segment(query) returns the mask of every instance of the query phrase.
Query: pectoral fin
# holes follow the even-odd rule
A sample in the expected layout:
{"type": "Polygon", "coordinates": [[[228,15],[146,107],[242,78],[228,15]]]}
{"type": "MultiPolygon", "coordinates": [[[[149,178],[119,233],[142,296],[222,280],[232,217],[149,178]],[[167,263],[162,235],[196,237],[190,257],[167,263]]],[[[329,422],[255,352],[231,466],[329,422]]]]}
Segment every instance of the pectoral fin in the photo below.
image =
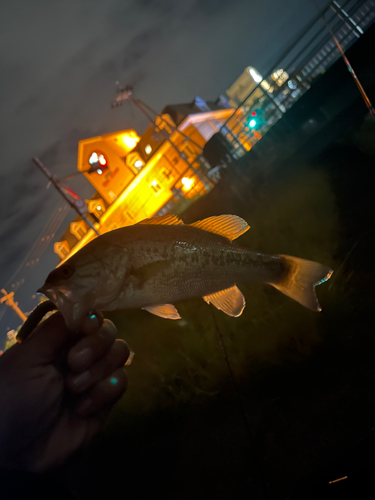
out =
{"type": "Polygon", "coordinates": [[[176,320],[181,318],[176,308],[171,304],[161,304],[163,305],[159,305],[143,307],[142,309],[147,311],[155,315],[163,318],[176,320]]]}
{"type": "Polygon", "coordinates": [[[218,309],[223,311],[226,314],[233,317],[237,317],[241,315],[245,307],[246,303],[245,299],[242,293],[236,285],[228,289],[222,290],[213,294],[202,297],[208,304],[211,303],[218,309]]]}

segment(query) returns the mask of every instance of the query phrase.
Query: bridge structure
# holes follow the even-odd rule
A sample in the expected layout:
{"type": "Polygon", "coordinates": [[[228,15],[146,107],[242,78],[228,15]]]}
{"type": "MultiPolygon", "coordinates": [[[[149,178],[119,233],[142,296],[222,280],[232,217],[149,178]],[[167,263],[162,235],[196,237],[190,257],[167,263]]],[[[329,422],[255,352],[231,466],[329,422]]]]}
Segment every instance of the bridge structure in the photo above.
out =
{"type": "MultiPolygon", "coordinates": [[[[328,3],[297,36],[268,71],[262,76],[252,68],[248,68],[254,80],[253,88],[222,126],[218,138],[230,155],[235,159],[241,159],[259,141],[263,138],[272,127],[283,118],[294,105],[341,56],[345,57],[344,52],[363,36],[366,30],[373,24],[375,17],[375,0],[335,0],[328,3]]],[[[347,66],[352,75],[356,79],[354,71],[346,59],[347,66]]],[[[359,79],[355,82],[360,87],[359,79]]]]}

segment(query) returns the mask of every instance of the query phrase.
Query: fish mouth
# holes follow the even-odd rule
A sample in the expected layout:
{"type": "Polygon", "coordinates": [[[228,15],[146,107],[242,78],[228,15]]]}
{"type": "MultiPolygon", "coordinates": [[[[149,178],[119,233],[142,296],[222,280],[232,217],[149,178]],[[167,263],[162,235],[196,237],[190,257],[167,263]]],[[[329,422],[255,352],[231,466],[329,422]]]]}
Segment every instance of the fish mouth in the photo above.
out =
{"type": "Polygon", "coordinates": [[[57,306],[57,295],[55,290],[52,286],[48,286],[48,284],[45,284],[37,290],[37,294],[38,293],[42,294],[50,300],[57,306]]]}
{"type": "Polygon", "coordinates": [[[82,301],[77,301],[73,300],[71,291],[60,287],[58,288],[53,286],[48,283],[46,283],[36,291],[42,294],[55,304],[59,312],[63,315],[66,325],[70,330],[75,332],[78,331],[82,323],[84,317],[88,312],[83,306],[82,301]]]}

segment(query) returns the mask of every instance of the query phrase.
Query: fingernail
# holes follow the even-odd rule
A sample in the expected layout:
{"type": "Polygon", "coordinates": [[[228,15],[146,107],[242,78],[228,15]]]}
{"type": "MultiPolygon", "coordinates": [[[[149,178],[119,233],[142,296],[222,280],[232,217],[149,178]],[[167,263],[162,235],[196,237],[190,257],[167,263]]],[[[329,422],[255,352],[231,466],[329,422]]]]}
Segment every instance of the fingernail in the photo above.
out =
{"type": "Polygon", "coordinates": [[[94,312],[90,312],[87,317],[83,324],[83,327],[87,329],[89,329],[89,331],[94,330],[94,331],[98,329],[100,327],[100,323],[97,314],[93,311],[94,312]]]}
{"type": "Polygon", "coordinates": [[[135,355],[134,351],[131,350],[129,354],[129,356],[124,366],[130,366],[132,362],[135,355]]]}
{"type": "Polygon", "coordinates": [[[103,321],[103,314],[99,311],[90,311],[88,315],[89,320],[92,321],[96,321],[99,327],[102,325],[103,321]]]}
{"type": "Polygon", "coordinates": [[[92,405],[92,401],[91,398],[85,398],[79,403],[76,409],[76,412],[80,414],[83,414],[87,412],[91,406],[92,405]]]}
{"type": "Polygon", "coordinates": [[[73,378],[72,382],[77,389],[81,389],[85,387],[90,380],[91,376],[89,371],[86,371],[73,378]]]}
{"type": "Polygon", "coordinates": [[[84,348],[76,353],[75,354],[76,359],[80,364],[85,365],[89,363],[91,361],[92,357],[92,349],[88,348],[84,348]]]}

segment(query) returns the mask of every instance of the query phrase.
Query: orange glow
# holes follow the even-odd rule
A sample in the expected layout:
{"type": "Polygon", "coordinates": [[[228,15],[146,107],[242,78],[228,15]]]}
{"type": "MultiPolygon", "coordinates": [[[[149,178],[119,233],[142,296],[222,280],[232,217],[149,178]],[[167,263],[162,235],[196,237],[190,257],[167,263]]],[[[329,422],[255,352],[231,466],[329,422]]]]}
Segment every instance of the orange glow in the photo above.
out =
{"type": "Polygon", "coordinates": [[[328,484],[333,484],[337,482],[341,481],[348,478],[348,476],[345,476],[338,479],[334,480],[328,482],[328,484]]]}
{"type": "MultiPolygon", "coordinates": [[[[109,207],[101,219],[102,225],[111,217],[113,213],[125,200],[130,194],[150,172],[157,162],[161,157],[166,148],[165,146],[160,149],[159,154],[154,156],[147,164],[147,166],[140,172],[126,189],[122,193],[116,201],[116,202],[109,207]]],[[[168,144],[164,143],[166,145],[168,144]]]]}
{"type": "MultiPolygon", "coordinates": [[[[144,219],[152,217],[173,198],[173,192],[171,186],[186,169],[186,163],[180,159],[169,169],[171,159],[176,157],[168,141],[162,141],[155,152],[151,144],[145,144],[141,152],[134,149],[141,139],[134,130],[124,130],[119,132],[82,140],[79,144],[77,166],[79,171],[86,171],[89,156],[96,150],[99,165],[99,155],[103,154],[106,164],[115,165],[118,158],[125,159],[126,167],[119,170],[124,174],[119,181],[119,176],[108,186],[103,185],[104,175],[89,176],[85,173],[86,177],[104,199],[89,200],[100,219],[100,224],[93,224],[99,233],[103,234],[114,229],[134,224],[144,219]],[[145,159],[141,159],[142,152],[152,157],[145,159]]],[[[234,109],[224,109],[190,116],[178,127],[188,135],[193,134],[199,135],[200,140],[196,139],[204,145],[205,139],[198,134],[198,124],[214,118],[224,122],[233,113],[234,109]]],[[[59,255],[61,259],[59,266],[97,236],[93,229],[85,227],[86,232],[80,229],[78,241],[72,246],[66,242],[67,248],[63,248],[59,255]]],[[[207,191],[206,187],[194,174],[189,178],[190,172],[178,182],[186,200],[190,200],[193,194],[200,194],[207,191]]],[[[105,168],[103,164],[103,174],[105,168]]]]}
{"type": "Polygon", "coordinates": [[[107,162],[104,156],[102,155],[100,155],[98,159],[99,164],[103,166],[105,166],[107,162]]]}
{"type": "Polygon", "coordinates": [[[183,177],[181,182],[182,182],[185,191],[189,191],[192,187],[194,183],[194,180],[190,178],[186,177],[183,177]]]}
{"type": "Polygon", "coordinates": [[[126,148],[127,148],[130,150],[134,148],[136,146],[140,139],[136,134],[132,133],[126,133],[128,134],[123,134],[121,137],[121,139],[126,148]]]}

